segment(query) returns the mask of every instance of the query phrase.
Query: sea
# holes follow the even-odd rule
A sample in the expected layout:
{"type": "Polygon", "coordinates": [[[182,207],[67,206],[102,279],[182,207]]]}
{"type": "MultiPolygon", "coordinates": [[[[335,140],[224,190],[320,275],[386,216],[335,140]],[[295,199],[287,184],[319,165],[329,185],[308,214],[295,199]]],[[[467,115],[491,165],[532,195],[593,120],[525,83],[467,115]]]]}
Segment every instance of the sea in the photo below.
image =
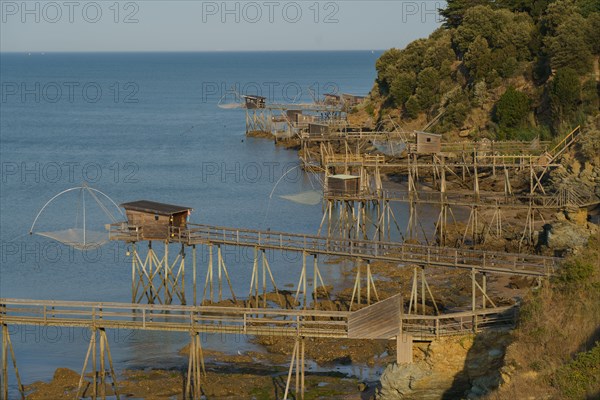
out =
{"type": "MultiPolygon", "coordinates": [[[[125,243],[111,242],[82,251],[39,234],[84,227],[90,238],[106,234],[105,225],[123,219],[119,203],[144,199],[192,207],[191,223],[316,234],[323,211],[322,206],[296,203],[281,197],[320,189],[320,176],[301,170],[296,151],[275,146],[272,140],[245,137],[245,110],[235,106],[240,94],[263,95],[271,102],[309,102],[325,93],[338,92],[367,95],[376,77],[375,64],[380,51],[341,51],[337,52],[210,52],[176,53],[0,53],[0,160],[2,168],[0,230],[2,249],[0,268],[0,297],[9,298],[119,302],[131,302],[131,260],[125,243]],[[105,211],[92,194],[101,199],[105,211]]],[[[49,381],[59,366],[81,371],[90,334],[83,329],[9,326],[22,382],[49,381]]],[[[188,335],[151,332],[113,331],[107,333],[117,371],[134,368],[181,368],[188,362],[177,353],[187,343],[188,335]]],[[[225,259],[238,298],[247,296],[252,262],[250,250],[225,249],[225,259]]],[[[278,286],[290,288],[298,282],[300,257],[271,253],[269,259],[278,286]]],[[[232,353],[258,349],[244,337],[204,335],[202,339],[206,347],[232,353]]],[[[324,279],[342,288],[352,285],[353,276],[343,271],[351,266],[333,262],[321,266],[324,279]]],[[[363,366],[310,366],[335,370],[372,379],[377,372],[363,366]]],[[[198,264],[198,293],[202,293],[207,255],[201,252],[198,264]]],[[[13,372],[9,373],[12,394],[16,386],[13,372]]],[[[190,280],[187,276],[186,298],[191,299],[190,280]]],[[[397,218],[403,221],[405,210],[397,209],[397,218]]]]}

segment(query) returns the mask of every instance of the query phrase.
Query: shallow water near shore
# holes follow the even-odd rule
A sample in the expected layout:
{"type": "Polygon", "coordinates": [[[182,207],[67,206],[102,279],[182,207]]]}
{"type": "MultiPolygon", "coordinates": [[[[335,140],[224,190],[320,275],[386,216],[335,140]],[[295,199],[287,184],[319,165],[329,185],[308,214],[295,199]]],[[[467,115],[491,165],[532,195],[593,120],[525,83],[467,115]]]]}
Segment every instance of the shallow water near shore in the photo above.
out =
{"type": "MultiPolygon", "coordinates": [[[[364,95],[371,89],[375,75],[374,63],[380,53],[362,52],[227,53],[159,53],[1,54],[0,70],[4,87],[17,90],[16,94],[3,93],[0,133],[2,167],[0,231],[2,254],[0,269],[0,296],[10,298],[131,302],[131,265],[125,244],[112,242],[101,248],[82,252],[28,232],[38,211],[55,194],[85,182],[109,195],[116,203],[145,199],[194,207],[190,222],[315,234],[321,219],[322,208],[290,202],[278,197],[319,188],[317,180],[299,169],[296,152],[275,147],[271,141],[244,137],[244,111],[221,109],[217,105],[231,86],[251,94],[273,95],[275,101],[311,102],[309,87],[319,95],[332,90],[364,95]]],[[[56,367],[81,369],[90,333],[80,329],[38,327],[9,327],[23,383],[50,379],[56,367]]],[[[180,362],[177,353],[188,341],[187,335],[152,332],[108,331],[109,340],[117,369],[171,367],[180,362]]],[[[82,207],[75,190],[52,203],[38,219],[34,232],[67,229],[81,223],[76,207],[82,207]]],[[[251,251],[225,248],[224,254],[237,296],[246,297],[252,262],[251,251]]],[[[273,253],[268,258],[279,287],[298,283],[300,257],[273,253]]],[[[208,335],[204,339],[206,347],[231,353],[258,349],[243,337],[208,335]]],[[[323,279],[340,287],[350,287],[353,278],[341,273],[339,264],[322,264],[323,279]]],[[[105,224],[112,222],[88,198],[87,229],[103,232],[105,224]]],[[[203,281],[207,254],[199,254],[199,281],[203,281]]],[[[342,367],[343,372],[362,374],[352,367],[342,367]]],[[[186,296],[190,303],[193,293],[188,282],[186,296]]],[[[402,219],[402,210],[396,210],[397,218],[402,219]]]]}

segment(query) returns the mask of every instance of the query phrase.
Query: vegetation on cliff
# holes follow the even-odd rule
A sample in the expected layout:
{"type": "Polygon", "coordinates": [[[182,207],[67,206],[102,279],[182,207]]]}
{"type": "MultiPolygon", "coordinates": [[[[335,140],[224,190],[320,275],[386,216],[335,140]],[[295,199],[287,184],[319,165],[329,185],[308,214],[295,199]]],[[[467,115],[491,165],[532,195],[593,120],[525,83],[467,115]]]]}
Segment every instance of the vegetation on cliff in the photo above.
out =
{"type": "Polygon", "coordinates": [[[451,134],[461,131],[474,137],[487,137],[497,139],[530,139],[536,136],[548,139],[585,120],[587,116],[598,114],[600,85],[600,0],[449,0],[446,8],[440,11],[445,24],[425,39],[416,40],[403,49],[389,49],[376,62],[377,80],[364,110],[379,124],[386,124],[390,117],[403,126],[411,128],[423,127],[439,115],[439,121],[429,129],[436,132],[451,134]]]}
{"type": "Polygon", "coordinates": [[[514,342],[509,346],[505,359],[505,365],[502,370],[505,382],[498,391],[489,396],[490,399],[510,399],[519,398],[526,395],[530,398],[571,399],[596,399],[600,397],[600,238],[592,235],[587,246],[578,254],[567,259],[558,277],[530,295],[523,302],[519,324],[514,333],[514,342]]]}

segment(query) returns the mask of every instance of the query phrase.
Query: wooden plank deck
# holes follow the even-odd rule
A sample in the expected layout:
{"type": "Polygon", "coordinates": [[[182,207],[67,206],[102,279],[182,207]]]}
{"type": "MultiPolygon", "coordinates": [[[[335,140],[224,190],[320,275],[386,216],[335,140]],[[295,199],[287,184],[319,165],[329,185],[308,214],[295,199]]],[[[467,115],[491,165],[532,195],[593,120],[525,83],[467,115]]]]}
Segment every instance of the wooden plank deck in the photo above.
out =
{"type": "Polygon", "coordinates": [[[506,195],[490,192],[481,192],[477,194],[471,191],[448,191],[444,192],[424,191],[415,192],[392,190],[380,190],[374,193],[366,193],[342,195],[332,192],[323,193],[326,200],[352,200],[357,201],[382,200],[405,203],[426,204],[436,206],[443,204],[450,206],[469,207],[475,206],[505,208],[513,210],[518,209],[554,209],[558,210],[567,207],[586,207],[600,202],[599,198],[592,196],[587,197],[578,193],[574,190],[564,190],[553,195],[506,195]]]}
{"type": "MultiPolygon", "coordinates": [[[[400,264],[465,269],[514,275],[537,276],[552,276],[559,262],[558,258],[516,253],[497,252],[410,244],[399,242],[390,242],[334,238],[322,236],[223,227],[191,224],[184,230],[175,229],[172,233],[171,240],[189,245],[200,244],[211,244],[254,247],[265,249],[292,251],[323,255],[395,262],[400,264]]],[[[115,226],[114,235],[110,234],[111,240],[123,240],[119,233],[124,231],[115,226]]],[[[137,241],[134,237],[130,237],[130,241],[137,241]]],[[[125,233],[129,231],[126,226],[125,233]]]]}
{"type": "Polygon", "coordinates": [[[430,316],[402,314],[400,294],[387,299],[360,310],[352,312],[292,309],[227,307],[219,306],[187,306],[102,302],[60,301],[0,298],[0,324],[11,325],[63,326],[96,329],[100,328],[182,332],[197,332],[295,337],[366,339],[393,339],[401,331],[411,334],[415,339],[430,340],[435,337],[464,334],[485,329],[514,325],[516,307],[500,307],[430,316]]]}
{"type": "MultiPolygon", "coordinates": [[[[516,253],[497,252],[411,244],[400,242],[389,242],[353,239],[334,238],[322,236],[235,228],[195,224],[189,224],[187,229],[172,228],[169,241],[189,245],[205,244],[226,245],[299,252],[322,255],[394,262],[401,264],[475,270],[485,272],[530,276],[552,276],[558,264],[558,258],[516,253]]],[[[109,236],[110,240],[137,242],[142,240],[142,227],[133,227],[124,222],[110,225],[109,236]]]]}

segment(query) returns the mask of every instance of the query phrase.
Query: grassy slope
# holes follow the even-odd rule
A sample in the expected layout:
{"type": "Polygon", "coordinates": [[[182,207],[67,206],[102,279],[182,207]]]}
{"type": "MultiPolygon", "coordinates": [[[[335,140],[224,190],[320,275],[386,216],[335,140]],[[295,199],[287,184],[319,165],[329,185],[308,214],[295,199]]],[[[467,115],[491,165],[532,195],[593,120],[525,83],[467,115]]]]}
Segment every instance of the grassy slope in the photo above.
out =
{"type": "Polygon", "coordinates": [[[524,398],[577,399],[600,399],[600,323],[600,237],[592,237],[584,250],[566,260],[561,276],[527,297],[524,302],[518,328],[514,331],[514,341],[508,349],[503,370],[506,382],[488,398],[498,400],[524,398]]]}

